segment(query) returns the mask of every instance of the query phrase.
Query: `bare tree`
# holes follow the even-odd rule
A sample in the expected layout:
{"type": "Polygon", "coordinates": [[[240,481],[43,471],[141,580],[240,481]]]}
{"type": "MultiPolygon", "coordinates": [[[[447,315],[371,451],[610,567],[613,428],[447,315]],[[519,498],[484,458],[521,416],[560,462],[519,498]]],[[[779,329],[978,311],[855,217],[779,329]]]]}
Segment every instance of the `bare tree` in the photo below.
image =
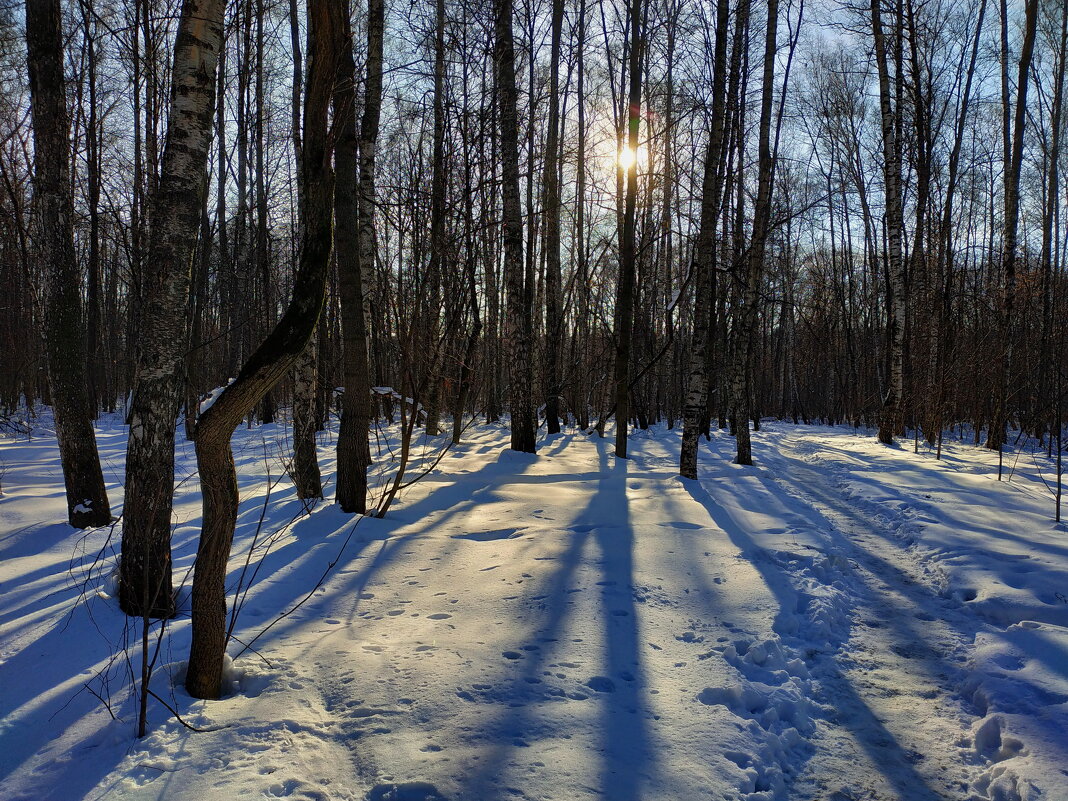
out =
{"type": "Polygon", "coordinates": [[[628,13],[630,22],[629,87],[626,138],[623,146],[629,154],[626,160],[620,159],[620,170],[625,173],[625,191],[619,250],[619,275],[616,300],[614,382],[616,427],[615,454],[618,458],[627,458],[627,444],[630,413],[630,364],[632,345],[634,290],[636,263],[636,217],[639,128],[641,115],[642,73],[641,67],[644,47],[643,10],[641,0],[633,0],[628,13]]]}
{"type": "Polygon", "coordinates": [[[536,451],[536,424],[532,399],[531,322],[530,287],[525,286],[523,254],[523,223],[520,204],[517,100],[514,45],[512,26],[513,7],[512,0],[495,0],[496,21],[495,63],[499,110],[500,150],[502,169],[502,215],[504,268],[507,302],[505,326],[510,378],[511,448],[515,450],[532,453],[536,451]]]}
{"type": "Polygon", "coordinates": [[[100,464],[92,421],[94,416],[88,386],[79,264],[75,258],[70,170],[70,147],[60,0],[43,0],[26,4],[26,34],[34,135],[34,197],[36,220],[34,239],[44,271],[43,282],[45,302],[44,315],[48,373],[67,499],[68,519],[71,525],[80,528],[106,525],[112,518],[100,464]]]}
{"type": "Polygon", "coordinates": [[[697,479],[697,458],[700,418],[706,407],[709,391],[708,352],[712,347],[716,331],[713,318],[716,304],[716,229],[720,213],[723,183],[721,169],[725,127],[727,48],[729,17],[728,3],[717,3],[711,115],[712,126],[705,157],[700,212],[700,226],[691,264],[691,280],[696,288],[694,295],[694,319],[683,411],[683,429],[680,453],[680,476],[697,479]]]}
{"type": "MultiPolygon", "coordinates": [[[[345,390],[338,444],[337,501],[346,512],[366,513],[367,507],[367,471],[370,465],[369,432],[372,415],[371,378],[369,355],[369,291],[373,283],[375,252],[374,211],[375,201],[375,160],[383,87],[384,0],[370,0],[368,9],[366,74],[363,113],[358,140],[352,141],[355,137],[354,91],[341,80],[335,90],[335,113],[340,121],[336,156],[339,178],[335,193],[335,215],[339,224],[336,244],[341,282],[345,369],[345,390]],[[354,187],[349,174],[354,165],[358,170],[358,185],[354,187]],[[353,216],[352,198],[359,200],[353,216]]],[[[349,47],[341,56],[343,75],[356,75],[349,47]]]]}
{"type": "Polygon", "coordinates": [[[152,238],[143,283],[143,311],[138,345],[137,378],[130,415],[119,598],[124,611],[135,616],[170,617],[173,613],[170,546],[170,528],[173,493],[175,421],[181,396],[190,270],[207,182],[207,157],[215,105],[215,73],[223,36],[224,0],[184,0],[174,47],[172,102],[160,176],[151,200],[152,238]]]}

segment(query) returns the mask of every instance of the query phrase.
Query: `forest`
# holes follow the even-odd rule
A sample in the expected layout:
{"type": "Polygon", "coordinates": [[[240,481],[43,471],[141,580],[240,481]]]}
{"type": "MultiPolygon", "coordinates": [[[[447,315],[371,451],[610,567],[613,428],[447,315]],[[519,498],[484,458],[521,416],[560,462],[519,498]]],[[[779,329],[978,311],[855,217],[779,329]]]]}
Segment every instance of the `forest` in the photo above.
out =
{"type": "MultiPolygon", "coordinates": [[[[639,528],[669,511],[677,491],[706,512],[657,525],[726,532],[781,605],[796,595],[854,621],[832,589],[907,553],[941,602],[984,611],[944,636],[975,657],[993,626],[1051,626],[1046,654],[1067,658],[1068,552],[1043,538],[1062,534],[1062,459],[1068,402],[1068,182],[1063,178],[1068,6],[1060,0],[432,0],[0,0],[0,532],[29,560],[30,496],[63,501],[49,525],[74,527],[47,547],[80,553],[80,605],[110,569],[105,597],[125,642],[85,684],[111,717],[133,716],[137,738],[156,737],[169,714],[189,732],[190,702],[234,696],[237,616],[263,569],[297,528],[316,520],[345,544],[320,578],[301,570],[302,592],[330,597],[356,524],[400,544],[409,511],[436,497],[454,513],[485,491],[487,509],[525,481],[546,483],[544,501],[501,512],[510,527],[483,510],[460,537],[502,548],[566,501],[569,484],[589,470],[589,512],[562,529],[619,571],[594,586],[628,586],[647,603],[629,553],[644,554],[639,528]],[[962,549],[995,572],[1003,552],[990,531],[1019,530],[1012,560],[1033,546],[1049,557],[1027,590],[1040,600],[983,604],[988,579],[958,580],[955,545],[914,552],[917,534],[902,533],[953,472],[987,478],[981,493],[961,478],[946,509],[1010,515],[986,527],[944,510],[936,526],[972,531],[983,545],[962,549]],[[782,544],[800,503],[843,541],[782,544]],[[865,514],[900,540],[896,556],[874,559],[860,534],[865,514]],[[189,650],[165,697],[152,683],[171,647],[189,650]],[[639,518],[633,495],[654,472],[665,502],[639,518]],[[874,490],[850,472],[849,451],[890,489],[874,490]],[[129,706],[109,700],[123,673],[129,706]],[[887,513],[880,491],[904,498],[887,513]],[[1038,500],[1016,508],[1021,485],[1038,500]],[[628,530],[626,547],[603,532],[628,530]]],[[[803,757],[727,759],[758,776],[722,798],[1030,799],[1066,786],[1051,768],[1066,745],[1039,734],[1054,756],[1005,734],[988,686],[971,692],[976,779],[912,774],[904,746],[881,787],[833,789],[803,757]],[[995,770],[996,763],[1030,754],[1030,769],[995,770]]],[[[784,705],[706,686],[695,698],[755,721],[789,754],[796,736],[820,749],[821,719],[796,697],[784,705]],[[759,718],[771,707],[795,726],[759,718]]],[[[713,650],[752,682],[809,681],[783,637],[830,647],[817,630],[783,628],[778,618],[758,659],[749,639],[713,650]]],[[[612,743],[600,797],[690,797],[696,784],[660,785],[639,768],[656,753],[650,728],[612,743]]],[[[507,786],[401,783],[381,770],[366,799],[504,798],[507,786]]],[[[633,683],[638,661],[560,694],[614,693],[635,708],[651,677],[633,683]]],[[[608,662],[641,645],[633,599],[605,624],[608,662]]],[[[856,746],[879,765],[877,714],[856,746]]],[[[522,669],[558,630],[530,648],[502,652],[522,669]]],[[[1042,700],[1063,711],[1063,669],[1042,700]]],[[[575,787],[553,783],[514,797],[547,798],[575,787]]],[[[20,783],[20,798],[77,797],[20,783]]],[[[846,693],[844,673],[824,673],[829,695],[846,693]]],[[[835,633],[832,651],[847,653],[851,634],[835,633]]],[[[32,608],[9,596],[14,621],[32,608]]],[[[924,608],[930,620],[964,614],[924,608]]]]}

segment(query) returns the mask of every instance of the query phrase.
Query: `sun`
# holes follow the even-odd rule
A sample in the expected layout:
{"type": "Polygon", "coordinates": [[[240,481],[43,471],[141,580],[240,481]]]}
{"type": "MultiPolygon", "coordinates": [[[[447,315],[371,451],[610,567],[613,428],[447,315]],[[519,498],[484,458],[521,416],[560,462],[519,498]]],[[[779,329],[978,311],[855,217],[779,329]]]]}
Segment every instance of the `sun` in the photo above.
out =
{"type": "Polygon", "coordinates": [[[625,145],[618,150],[617,157],[617,162],[620,169],[625,172],[629,171],[635,164],[637,160],[637,154],[634,148],[625,145]]]}

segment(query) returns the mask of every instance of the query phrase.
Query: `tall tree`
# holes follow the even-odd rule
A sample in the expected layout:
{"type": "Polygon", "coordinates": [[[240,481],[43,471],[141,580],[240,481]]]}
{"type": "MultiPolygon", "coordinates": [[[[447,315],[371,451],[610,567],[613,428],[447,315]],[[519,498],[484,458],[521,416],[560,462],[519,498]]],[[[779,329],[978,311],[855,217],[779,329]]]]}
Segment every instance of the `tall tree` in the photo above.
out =
{"type": "Polygon", "coordinates": [[[636,205],[637,201],[639,128],[641,115],[642,63],[644,37],[642,0],[633,0],[629,10],[630,28],[629,83],[626,137],[620,159],[620,170],[625,173],[625,190],[622,225],[620,229],[619,258],[619,274],[616,299],[614,381],[616,427],[615,454],[618,458],[627,458],[628,429],[630,414],[630,366],[632,343],[634,291],[636,264],[636,205]]]}
{"type": "MultiPolygon", "coordinates": [[[[757,308],[764,271],[766,246],[771,224],[771,200],[774,178],[775,156],[771,141],[771,130],[778,19],[778,0],[769,0],[762,74],[761,103],[758,127],[758,188],[753,210],[752,229],[746,257],[745,281],[739,306],[732,376],[732,394],[734,404],[737,448],[735,463],[743,465],[752,465],[752,457],[749,424],[751,413],[751,393],[747,378],[757,323],[757,308]]],[[[749,0],[742,0],[742,5],[747,7],[749,0]]]]}
{"type": "MultiPolygon", "coordinates": [[[[372,414],[368,297],[374,274],[375,246],[374,218],[375,194],[375,160],[383,87],[384,0],[369,0],[367,28],[367,54],[364,105],[359,135],[356,141],[354,91],[340,80],[335,90],[335,114],[340,121],[335,158],[338,174],[335,192],[335,216],[339,225],[335,241],[340,275],[345,387],[337,449],[337,500],[345,512],[365,513],[367,509],[367,473],[370,463],[369,432],[372,414]],[[358,186],[355,182],[354,165],[358,174],[358,186]],[[358,202],[354,210],[352,203],[354,197],[358,202]]],[[[343,75],[356,75],[349,47],[340,56],[343,75]]]]}
{"type": "Polygon", "coordinates": [[[543,248],[545,264],[546,344],[545,353],[546,417],[547,433],[555,434],[560,432],[560,342],[562,331],[560,228],[560,208],[561,202],[559,181],[560,147],[560,105],[559,68],[564,8],[564,0],[552,0],[551,37],[548,116],[546,124],[545,155],[543,171],[543,248]]]}
{"type": "MultiPolygon", "coordinates": [[[[904,358],[906,303],[906,268],[903,252],[903,237],[904,233],[901,180],[901,143],[899,137],[901,109],[891,85],[888,53],[881,8],[882,0],[872,0],[870,8],[876,63],[878,73],[883,157],[887,270],[890,290],[887,304],[889,365],[879,425],[878,440],[885,444],[891,444],[901,421],[904,386],[904,358]]],[[[895,37],[894,44],[896,50],[901,48],[900,37],[895,37]]]]}
{"type": "Polygon", "coordinates": [[[60,0],[43,0],[26,4],[26,30],[34,141],[35,242],[43,268],[44,320],[48,373],[67,500],[69,524],[79,528],[107,525],[111,517],[92,422],[94,415],[88,389],[80,272],[74,249],[73,216],[70,175],[70,146],[60,0]]]}
{"type": "Polygon", "coordinates": [[[170,527],[173,496],[175,423],[181,396],[187,308],[191,266],[207,183],[207,160],[215,105],[216,67],[222,43],[225,0],[183,0],[174,47],[171,102],[168,129],[159,179],[151,198],[151,237],[149,258],[145,266],[136,381],[130,415],[120,576],[120,602],[124,611],[135,616],[170,617],[173,613],[170,543],[170,527]]]}
{"type": "Polygon", "coordinates": [[[511,449],[534,454],[536,450],[536,421],[533,407],[531,349],[532,312],[530,300],[532,287],[526,287],[523,254],[523,224],[520,201],[518,126],[514,41],[512,26],[513,0],[495,0],[495,58],[500,134],[500,153],[502,168],[502,223],[507,313],[505,323],[505,331],[510,379],[511,449]]]}
{"type": "MultiPolygon", "coordinates": [[[[293,375],[293,458],[292,475],[298,499],[322,498],[322,480],[316,452],[316,403],[318,392],[319,333],[318,328],[297,360],[293,375]]],[[[297,176],[297,228],[302,229],[306,212],[303,196],[301,117],[300,113],[303,76],[302,55],[299,37],[299,20],[296,0],[290,0],[289,16],[293,65],[292,76],[291,131],[297,176]]],[[[344,135],[344,112],[339,112],[339,141],[335,151],[340,152],[344,135]]],[[[343,233],[340,229],[335,237],[340,239],[343,233]]]]}
{"type": "Polygon", "coordinates": [[[716,331],[713,318],[716,304],[716,228],[720,212],[723,184],[721,166],[725,127],[727,52],[729,4],[719,1],[717,8],[713,62],[713,81],[710,134],[705,158],[700,211],[700,226],[691,264],[692,280],[695,287],[694,302],[694,317],[683,417],[683,429],[680,453],[680,476],[697,479],[697,455],[701,417],[706,407],[709,391],[708,352],[712,347],[716,331]]]}
{"type": "MultiPolygon", "coordinates": [[[[1028,0],[1025,7],[1024,36],[1019,59],[1016,90],[1016,97],[1009,158],[1005,166],[1003,198],[1004,203],[1001,266],[1003,281],[1001,333],[1002,350],[1001,359],[1001,381],[994,420],[991,425],[987,446],[1000,451],[1005,441],[1014,347],[1014,309],[1016,285],[1016,269],[1020,199],[1019,192],[1027,109],[1028,84],[1037,28],[1038,0],[1028,0]]],[[[1002,99],[1005,106],[1004,115],[1008,118],[1008,96],[1002,99]]],[[[1008,55],[1006,51],[1002,58],[1007,65],[1008,55]]],[[[1001,477],[1001,465],[999,461],[999,480],[1001,477]]],[[[1006,140],[1010,136],[1006,129],[1006,140]]]]}

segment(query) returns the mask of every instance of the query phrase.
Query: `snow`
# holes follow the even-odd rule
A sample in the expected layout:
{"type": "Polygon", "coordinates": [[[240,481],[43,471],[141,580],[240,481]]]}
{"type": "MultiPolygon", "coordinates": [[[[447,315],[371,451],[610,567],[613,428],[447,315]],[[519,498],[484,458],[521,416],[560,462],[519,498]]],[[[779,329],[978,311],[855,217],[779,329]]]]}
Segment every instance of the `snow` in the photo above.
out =
{"type": "Polygon", "coordinates": [[[231,377],[225,386],[216,387],[209,391],[201,400],[199,406],[199,414],[203,414],[212,407],[228,386],[232,384],[236,381],[236,377],[231,377]]]}
{"type": "MultiPolygon", "coordinates": [[[[80,532],[68,526],[55,438],[0,439],[0,459],[7,467],[0,509],[0,799],[400,799],[739,799],[1027,801],[1068,797],[1068,530],[1053,523],[1045,458],[1020,460],[1010,482],[996,482],[996,454],[951,441],[941,462],[928,452],[879,446],[866,431],[769,423],[753,437],[757,467],[733,465],[733,441],[721,432],[701,446],[699,482],[677,478],[678,431],[634,431],[629,461],[612,457],[612,442],[571,433],[544,438],[536,456],[511,452],[505,429],[478,425],[421,480],[403,492],[383,520],[347,516],[327,501],[306,508],[285,476],[287,431],[278,425],[236,432],[235,446],[242,496],[228,588],[241,602],[219,702],[194,700],[181,687],[188,646],[188,587],[201,510],[192,446],[179,437],[173,559],[181,613],[162,633],[150,687],[181,719],[153,699],[145,739],[134,738],[141,631],[115,607],[118,527],[80,532]]],[[[119,508],[126,429],[115,419],[97,432],[113,507],[119,508]]],[[[384,487],[396,429],[381,431],[373,481],[384,487]]],[[[413,473],[431,467],[444,439],[421,441],[413,473]]],[[[319,450],[326,477],[333,471],[333,433],[326,433],[319,450]]]]}

